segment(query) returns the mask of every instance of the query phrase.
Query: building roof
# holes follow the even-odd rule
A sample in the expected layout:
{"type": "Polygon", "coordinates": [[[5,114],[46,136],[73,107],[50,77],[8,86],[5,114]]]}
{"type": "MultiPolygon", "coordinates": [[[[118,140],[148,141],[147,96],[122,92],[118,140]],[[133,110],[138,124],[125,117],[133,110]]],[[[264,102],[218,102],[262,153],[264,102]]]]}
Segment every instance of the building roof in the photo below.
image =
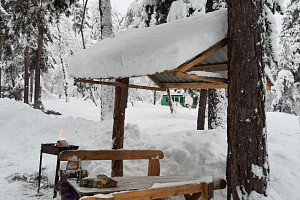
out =
{"type": "MultiPolygon", "coordinates": [[[[69,63],[69,73],[80,82],[83,82],[128,87],[119,83],[107,83],[99,80],[107,78],[119,78],[143,76],[148,76],[159,88],[153,88],[149,87],[129,85],[131,87],[145,89],[150,89],[165,90],[165,88],[227,88],[227,73],[228,69],[227,64],[227,12],[226,8],[218,11],[186,18],[149,28],[127,30],[117,35],[113,38],[108,38],[97,43],[93,46],[85,50],[78,51],[69,63]]],[[[268,81],[270,89],[270,81],[268,81]]]]}

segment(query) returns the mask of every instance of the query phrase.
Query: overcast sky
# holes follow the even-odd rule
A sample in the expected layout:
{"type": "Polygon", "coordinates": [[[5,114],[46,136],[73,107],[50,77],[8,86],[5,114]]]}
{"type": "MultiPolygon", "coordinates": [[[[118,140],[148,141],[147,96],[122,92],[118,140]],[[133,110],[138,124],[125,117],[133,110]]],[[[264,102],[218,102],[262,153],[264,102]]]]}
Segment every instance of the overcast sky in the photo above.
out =
{"type": "Polygon", "coordinates": [[[112,7],[116,8],[122,15],[126,14],[127,10],[127,9],[132,2],[134,2],[134,0],[111,0],[112,7]]]}

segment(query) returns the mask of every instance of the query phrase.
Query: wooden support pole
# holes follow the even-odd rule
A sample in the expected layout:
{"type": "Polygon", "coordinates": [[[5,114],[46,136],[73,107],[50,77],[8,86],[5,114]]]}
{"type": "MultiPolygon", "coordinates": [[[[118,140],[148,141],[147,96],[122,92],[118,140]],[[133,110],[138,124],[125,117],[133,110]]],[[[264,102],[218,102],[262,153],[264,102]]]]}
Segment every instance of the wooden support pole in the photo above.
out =
{"type": "MultiPolygon", "coordinates": [[[[112,139],[113,143],[112,145],[112,149],[121,149],[123,148],[124,138],[124,132],[125,114],[125,110],[127,106],[128,92],[128,87],[116,87],[115,90],[115,96],[114,113],[113,120],[114,118],[113,126],[113,130],[112,139]]],[[[114,177],[119,176],[123,176],[123,161],[121,160],[113,160],[112,163],[112,169],[111,176],[114,177]]],[[[116,81],[122,84],[124,84],[128,85],[129,83],[129,78],[125,78],[121,79],[117,79],[116,81]]]]}

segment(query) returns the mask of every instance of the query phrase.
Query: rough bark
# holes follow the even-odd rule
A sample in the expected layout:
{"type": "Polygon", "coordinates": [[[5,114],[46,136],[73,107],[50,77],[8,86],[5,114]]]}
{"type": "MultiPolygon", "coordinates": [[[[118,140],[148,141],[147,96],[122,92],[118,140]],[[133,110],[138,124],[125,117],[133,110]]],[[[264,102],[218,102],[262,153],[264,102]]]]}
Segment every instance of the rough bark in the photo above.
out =
{"type": "Polygon", "coordinates": [[[208,129],[214,129],[221,128],[225,128],[226,120],[226,114],[227,104],[226,100],[225,89],[209,89],[208,92],[208,129]]]}
{"type": "Polygon", "coordinates": [[[34,70],[31,70],[30,73],[30,92],[29,97],[30,95],[29,103],[32,103],[33,102],[33,98],[34,84],[34,70]]]}
{"type": "Polygon", "coordinates": [[[259,0],[256,1],[248,0],[241,1],[237,0],[228,0],[229,16],[228,35],[229,42],[228,51],[229,73],[228,98],[228,145],[227,168],[227,199],[249,199],[250,192],[256,192],[260,194],[266,195],[266,189],[268,185],[269,177],[269,168],[266,144],[266,137],[265,94],[266,80],[262,56],[262,24],[257,23],[265,21],[261,19],[263,7],[263,1],[259,0]]]}
{"type": "Polygon", "coordinates": [[[29,79],[28,62],[28,55],[29,47],[27,46],[25,47],[24,58],[24,65],[25,67],[24,72],[25,70],[24,75],[24,103],[29,104],[29,79]]]}
{"type": "Polygon", "coordinates": [[[172,99],[172,97],[170,93],[170,89],[168,88],[166,89],[167,93],[167,96],[168,100],[167,98],[169,106],[171,114],[174,112],[173,104],[172,99]]]}
{"type": "MultiPolygon", "coordinates": [[[[111,5],[110,0],[99,0],[100,19],[101,29],[101,39],[104,39],[113,35],[112,26],[111,9],[111,5]]],[[[113,113],[114,104],[113,103],[114,96],[115,92],[115,88],[114,87],[102,85],[101,88],[101,120],[104,120],[106,116],[110,113],[113,113]]]]}
{"type": "Polygon", "coordinates": [[[42,24],[39,24],[38,27],[38,41],[37,56],[35,74],[35,80],[34,97],[34,108],[36,109],[40,109],[42,108],[41,97],[40,77],[40,70],[42,54],[43,38],[43,28],[42,24]]]}
{"type": "Polygon", "coordinates": [[[85,15],[87,5],[88,1],[89,0],[86,0],[84,4],[83,12],[82,17],[80,29],[81,33],[83,48],[84,49],[86,49],[85,44],[83,30],[83,26],[85,15]]]}
{"type": "MultiPolygon", "coordinates": [[[[128,87],[116,87],[115,92],[114,117],[113,127],[112,142],[113,140],[112,149],[123,149],[124,139],[124,132],[125,114],[125,110],[127,106],[128,92],[128,87]]],[[[112,177],[119,176],[123,176],[123,161],[119,160],[113,160],[112,163],[112,170],[111,175],[112,177]]],[[[116,80],[118,82],[125,84],[129,84],[129,78],[125,78],[116,80]]]]}
{"type": "Polygon", "coordinates": [[[109,0],[99,0],[100,19],[101,29],[101,39],[104,39],[113,35],[112,27],[111,8],[111,1],[109,0]]]}
{"type": "Polygon", "coordinates": [[[201,89],[200,94],[199,104],[198,109],[197,126],[197,130],[204,130],[205,124],[205,113],[206,109],[207,95],[207,89],[201,89]]]}
{"type": "Polygon", "coordinates": [[[2,77],[1,79],[2,75],[2,65],[1,67],[2,61],[2,50],[3,38],[2,40],[3,36],[1,27],[0,26],[0,98],[2,98],[2,77]]]}

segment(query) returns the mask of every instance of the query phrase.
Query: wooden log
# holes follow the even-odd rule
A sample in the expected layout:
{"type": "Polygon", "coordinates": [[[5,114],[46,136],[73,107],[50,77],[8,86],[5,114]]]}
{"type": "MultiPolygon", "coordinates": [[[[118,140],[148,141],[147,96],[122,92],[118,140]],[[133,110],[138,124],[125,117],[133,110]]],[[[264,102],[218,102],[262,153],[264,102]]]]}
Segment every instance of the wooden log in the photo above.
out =
{"type": "Polygon", "coordinates": [[[223,78],[208,77],[204,77],[192,74],[188,74],[181,72],[175,72],[172,74],[176,77],[188,79],[197,80],[208,82],[215,83],[227,83],[227,79],[223,78]]]}
{"type": "MultiPolygon", "coordinates": [[[[124,88],[118,87],[116,87],[115,91],[115,95],[114,116],[113,130],[112,139],[113,143],[112,145],[112,149],[121,149],[123,148],[124,138],[124,128],[125,114],[125,110],[127,106],[128,92],[128,87],[124,88]]],[[[123,160],[112,160],[112,170],[111,175],[112,177],[119,176],[123,176],[123,160]]],[[[121,79],[117,79],[116,81],[127,85],[129,84],[129,78],[125,78],[121,79]]]]}
{"type": "Polygon", "coordinates": [[[69,159],[74,158],[82,160],[125,160],[146,159],[150,159],[155,158],[162,159],[164,156],[163,152],[159,150],[127,150],[119,149],[117,150],[70,150],[64,151],[60,153],[59,157],[61,161],[69,161],[69,159]]]}
{"type": "Polygon", "coordinates": [[[103,174],[99,174],[98,176],[97,174],[97,179],[102,183],[105,188],[110,187],[116,187],[118,183],[118,182],[107,176],[103,174]]]}
{"type": "Polygon", "coordinates": [[[197,82],[193,83],[163,83],[164,87],[169,88],[175,88],[198,89],[210,89],[223,88],[227,88],[227,84],[223,83],[208,83],[197,82]]]}

